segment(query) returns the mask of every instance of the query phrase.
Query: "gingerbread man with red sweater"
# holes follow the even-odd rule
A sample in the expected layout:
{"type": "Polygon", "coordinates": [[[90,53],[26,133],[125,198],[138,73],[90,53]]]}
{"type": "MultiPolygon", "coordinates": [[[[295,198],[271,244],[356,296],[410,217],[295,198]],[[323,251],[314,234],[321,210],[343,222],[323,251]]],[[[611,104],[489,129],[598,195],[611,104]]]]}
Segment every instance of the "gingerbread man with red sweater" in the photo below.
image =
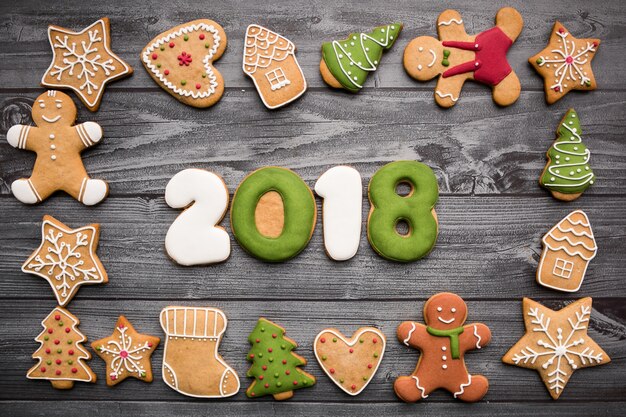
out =
{"type": "Polygon", "coordinates": [[[394,391],[404,402],[414,402],[427,398],[432,391],[441,388],[453,393],[454,397],[467,402],[475,402],[481,400],[487,392],[489,384],[487,378],[481,375],[470,375],[465,365],[464,352],[485,347],[491,341],[491,333],[488,327],[481,323],[464,325],[467,315],[467,306],[461,297],[451,293],[440,293],[433,296],[425,303],[424,310],[425,325],[414,322],[404,322],[398,327],[397,334],[398,338],[403,344],[420,350],[421,354],[416,367],[412,375],[399,377],[394,384],[394,391]]]}

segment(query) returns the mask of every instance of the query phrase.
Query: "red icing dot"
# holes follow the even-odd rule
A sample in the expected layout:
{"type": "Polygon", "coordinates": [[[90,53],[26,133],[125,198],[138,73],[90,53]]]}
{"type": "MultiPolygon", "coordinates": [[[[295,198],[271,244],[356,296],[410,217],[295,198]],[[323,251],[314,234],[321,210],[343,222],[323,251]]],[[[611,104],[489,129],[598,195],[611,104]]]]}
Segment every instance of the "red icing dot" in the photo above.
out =
{"type": "Polygon", "coordinates": [[[71,348],[68,352],[69,355],[73,355],[74,354],[74,350],[71,350],[71,348]]]}
{"type": "Polygon", "coordinates": [[[58,314],[54,317],[56,321],[57,319],[57,321],[61,319],[61,316],[58,314]]]}
{"type": "Polygon", "coordinates": [[[58,359],[55,361],[57,365],[59,365],[63,362],[59,359],[58,359]]]}
{"type": "Polygon", "coordinates": [[[57,346],[60,342],[60,340],[56,339],[54,341],[55,346],[56,344],[57,346]]]}
{"type": "Polygon", "coordinates": [[[176,45],[175,44],[174,42],[170,42],[169,45],[170,48],[172,48],[176,45]]]}
{"type": "Polygon", "coordinates": [[[205,36],[202,32],[200,35],[199,33],[199,38],[200,40],[204,40],[205,38],[205,36]]]}
{"type": "Polygon", "coordinates": [[[166,69],[164,72],[164,73],[166,76],[169,75],[170,71],[166,69]]]}
{"type": "Polygon", "coordinates": [[[153,60],[156,60],[158,56],[156,53],[153,53],[151,57],[152,57],[153,60]]]}
{"type": "Polygon", "coordinates": [[[558,92],[560,91],[560,87],[559,86],[555,86],[554,89],[557,93],[558,92]]]}
{"type": "Polygon", "coordinates": [[[257,338],[255,341],[257,342],[255,343],[260,343],[260,339],[257,338]]]}
{"type": "Polygon", "coordinates": [[[372,341],[372,343],[376,344],[378,342],[377,338],[373,338],[372,341]]]}
{"type": "Polygon", "coordinates": [[[353,384],[351,387],[352,390],[356,390],[356,385],[353,384]]]}
{"type": "Polygon", "coordinates": [[[269,384],[267,383],[265,384],[264,385],[265,388],[269,388],[269,384]]]}
{"type": "Polygon", "coordinates": [[[110,377],[112,381],[113,381],[117,380],[117,376],[115,375],[111,375],[110,377]]]}
{"type": "Polygon", "coordinates": [[[372,364],[368,364],[367,366],[370,370],[373,366],[372,364]]]}
{"type": "Polygon", "coordinates": [[[326,341],[326,339],[325,338],[321,338],[320,341],[321,343],[325,343],[326,341]]]}
{"type": "Polygon", "coordinates": [[[263,374],[262,376],[261,374],[258,378],[259,380],[263,380],[264,378],[263,374]]]}
{"type": "Polygon", "coordinates": [[[567,64],[571,64],[573,61],[573,57],[571,56],[567,56],[565,61],[567,64]]]}
{"type": "Polygon", "coordinates": [[[249,394],[252,396],[253,398],[256,394],[253,392],[249,394]]]}
{"type": "Polygon", "coordinates": [[[267,366],[265,365],[263,365],[262,368],[263,370],[267,370],[267,366]]]}
{"type": "Polygon", "coordinates": [[[268,348],[268,352],[270,352],[270,353],[274,350],[271,348],[272,347],[268,348]]]}
{"type": "Polygon", "coordinates": [[[293,381],[293,385],[298,385],[298,381],[293,381]]]}
{"type": "Polygon", "coordinates": [[[254,354],[250,354],[249,356],[252,360],[255,356],[254,354]]]}
{"type": "Polygon", "coordinates": [[[201,84],[199,83],[198,83],[195,85],[196,89],[200,89],[201,88],[201,84]]]}
{"type": "Polygon", "coordinates": [[[70,333],[70,328],[68,327],[66,327],[65,330],[66,333],[70,333]]]}
{"type": "Polygon", "coordinates": [[[52,351],[48,348],[46,348],[45,352],[48,354],[52,353],[50,352],[52,351]]]}
{"type": "Polygon", "coordinates": [[[128,352],[125,350],[121,350],[120,353],[120,357],[123,358],[127,358],[128,356],[128,352]]]}
{"type": "Polygon", "coordinates": [[[276,338],[278,336],[276,334],[272,334],[272,338],[276,338]]]}
{"type": "Polygon", "coordinates": [[[53,333],[53,329],[49,328],[51,329],[48,329],[48,333],[51,334],[53,333]]]}
{"type": "Polygon", "coordinates": [[[77,367],[76,369],[75,367],[71,369],[72,374],[73,373],[77,373],[78,369],[77,371],[77,367]]]}
{"type": "Polygon", "coordinates": [[[54,373],[57,375],[61,375],[61,370],[58,370],[54,373]]]}
{"type": "Polygon", "coordinates": [[[353,353],[354,351],[353,347],[352,349],[351,347],[349,350],[350,353],[353,353]]]}
{"type": "Polygon", "coordinates": [[[288,370],[286,370],[285,373],[286,375],[290,375],[290,371],[288,370]]]}
{"type": "Polygon", "coordinates": [[[283,364],[287,364],[287,361],[285,360],[282,361],[283,364]]]}
{"type": "Polygon", "coordinates": [[[153,343],[152,342],[148,342],[147,346],[150,348],[153,347],[153,343]]]}
{"type": "Polygon", "coordinates": [[[558,31],[559,33],[563,34],[565,32],[564,28],[559,28],[558,31]]]}
{"type": "Polygon", "coordinates": [[[40,370],[42,372],[46,372],[46,367],[41,367],[40,370]]]}
{"type": "Polygon", "coordinates": [[[333,368],[329,369],[329,372],[332,374],[336,373],[335,372],[335,370],[336,369],[333,368]]]}
{"type": "Polygon", "coordinates": [[[598,46],[598,42],[594,41],[593,44],[594,47],[597,47],[598,46]]]}

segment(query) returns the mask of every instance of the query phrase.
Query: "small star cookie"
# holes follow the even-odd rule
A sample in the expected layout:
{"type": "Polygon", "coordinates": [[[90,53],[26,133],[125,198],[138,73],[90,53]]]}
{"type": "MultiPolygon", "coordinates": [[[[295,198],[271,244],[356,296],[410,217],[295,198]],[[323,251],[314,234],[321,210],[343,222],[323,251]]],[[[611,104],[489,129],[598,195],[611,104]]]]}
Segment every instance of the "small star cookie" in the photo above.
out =
{"type": "Polygon", "coordinates": [[[554,311],[528,298],[523,298],[523,312],[526,330],[526,334],[508,351],[502,359],[504,363],[537,370],[553,399],[558,399],[575,370],[609,363],[611,359],[587,334],[591,311],[592,300],[589,296],[577,301],[558,311],[554,311]]]}
{"type": "Polygon", "coordinates": [[[593,59],[600,43],[600,39],[578,39],[572,36],[569,32],[560,22],[556,21],[547,47],[529,59],[529,62],[544,79],[544,87],[547,103],[551,104],[556,102],[571,90],[595,90],[597,86],[591,65],[593,59]]]}
{"type": "Polygon", "coordinates": [[[151,356],[160,342],[160,338],[153,336],[138,333],[131,324],[124,316],[119,316],[114,332],[111,336],[93,342],[91,346],[98,356],[106,362],[106,380],[108,386],[114,386],[130,376],[146,382],[152,382],[153,378],[151,366],[151,356]]]}
{"type": "Polygon", "coordinates": [[[89,110],[94,111],[98,110],[106,84],[115,80],[132,74],[134,69],[110,50],[110,23],[108,18],[103,17],[78,33],[55,25],[50,25],[48,29],[48,35],[53,54],[53,60],[42,78],[41,86],[72,89],[79,97],[89,110]]]}

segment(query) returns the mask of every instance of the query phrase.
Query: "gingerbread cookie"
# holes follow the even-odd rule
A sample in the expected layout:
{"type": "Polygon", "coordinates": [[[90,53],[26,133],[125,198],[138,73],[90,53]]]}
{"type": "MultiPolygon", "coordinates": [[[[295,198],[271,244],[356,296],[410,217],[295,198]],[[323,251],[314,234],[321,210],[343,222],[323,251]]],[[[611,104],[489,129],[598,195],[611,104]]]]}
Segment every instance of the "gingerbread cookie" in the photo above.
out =
{"type": "Polygon", "coordinates": [[[111,336],[92,342],[91,346],[99,357],[105,361],[106,377],[107,386],[114,386],[129,377],[133,377],[146,382],[152,382],[153,378],[151,363],[151,356],[160,342],[160,338],[138,333],[131,324],[124,316],[120,316],[117,321],[114,332],[111,336]]]}
{"type": "Polygon", "coordinates": [[[42,78],[41,85],[46,87],[72,89],[90,111],[97,111],[100,105],[105,86],[110,82],[133,74],[133,69],[110,49],[110,23],[108,18],[103,17],[78,33],[58,26],[51,25],[48,29],[48,37],[53,53],[53,60],[42,78]]]}
{"type": "Polygon", "coordinates": [[[239,391],[240,383],[237,373],[223,359],[218,350],[227,325],[226,315],[219,309],[208,307],[177,307],[171,306],[163,309],[160,315],[160,322],[166,336],[162,373],[165,383],[173,389],[184,395],[202,398],[222,398],[234,395],[239,391]]]}
{"type": "Polygon", "coordinates": [[[352,33],[344,40],[322,43],[322,59],[320,63],[320,72],[325,82],[335,88],[342,88],[354,93],[360,91],[370,73],[376,70],[381,60],[383,52],[389,50],[395,43],[403,27],[400,22],[388,25],[377,27],[370,33],[352,33]]]}
{"type": "Polygon", "coordinates": [[[435,91],[435,102],[445,109],[454,106],[458,100],[463,86],[466,80],[472,80],[492,87],[493,100],[499,105],[504,106],[512,105],[519,97],[521,89],[520,80],[509,65],[506,54],[523,29],[523,20],[518,11],[510,7],[504,7],[497,12],[495,21],[496,26],[477,35],[467,35],[461,14],[454,10],[446,10],[439,15],[437,22],[439,40],[429,36],[423,36],[413,39],[404,50],[404,68],[410,76],[420,81],[427,81],[440,75],[435,91]]]}
{"type": "Polygon", "coordinates": [[[354,396],[360,394],[372,380],[382,360],[384,354],[386,343],[385,337],[380,330],[370,327],[364,327],[357,330],[350,338],[346,338],[339,330],[332,328],[324,330],[318,334],[314,342],[314,353],[321,367],[333,382],[346,393],[354,396]]]}
{"type": "Polygon", "coordinates": [[[279,108],[297,99],[306,91],[307,85],[303,72],[295,56],[296,48],[292,42],[279,34],[259,25],[253,24],[247,27],[243,58],[243,72],[253,80],[256,88],[265,106],[270,109],[279,108]]]}
{"type": "Polygon", "coordinates": [[[582,284],[589,263],[597,254],[597,245],[587,215],[581,210],[575,210],[557,224],[543,237],[542,242],[544,247],[537,270],[536,279],[539,284],[554,289],[567,292],[577,292],[582,284]]]}
{"type": "Polygon", "coordinates": [[[8,143],[15,148],[36,152],[37,156],[31,177],[15,180],[11,187],[14,197],[26,204],[34,204],[44,200],[56,191],[64,191],[85,205],[96,205],[108,195],[108,183],[98,179],[91,179],[86,172],[80,154],[84,150],[100,142],[103,135],[102,129],[96,122],[87,122],[74,126],[76,118],[76,107],[70,97],[63,93],[51,90],[40,95],[35,101],[32,112],[32,120],[36,123],[36,128],[29,125],[15,125],[10,128],[6,136],[8,143]]]}
{"type": "Polygon", "coordinates": [[[223,55],[227,45],[227,39],[223,28],[214,21],[206,19],[200,19],[176,26],[158,35],[148,43],[141,53],[141,61],[150,75],[157,84],[175,98],[183,103],[194,107],[203,108],[210,107],[219,101],[224,91],[224,81],[222,76],[212,64],[223,55]]]}
{"type": "Polygon", "coordinates": [[[302,357],[292,352],[297,346],[296,342],[285,336],[285,329],[274,323],[264,318],[260,318],[255,328],[247,338],[251,345],[247,358],[252,364],[247,373],[247,377],[254,377],[255,379],[246,391],[248,397],[258,397],[271,394],[275,400],[285,400],[291,398],[294,390],[313,386],[316,382],[315,377],[302,370],[300,366],[306,365],[307,361],[302,357]]]}
{"type": "Polygon", "coordinates": [[[548,160],[539,180],[540,185],[549,190],[555,198],[565,201],[572,201],[580,197],[585,190],[595,182],[595,177],[589,165],[590,152],[582,142],[581,136],[582,132],[579,119],[575,111],[571,108],[563,118],[557,130],[557,137],[552,146],[546,154],[548,160]]]}
{"type": "Polygon", "coordinates": [[[41,323],[45,329],[34,339],[41,344],[40,348],[32,354],[33,359],[37,359],[38,363],[28,371],[27,378],[49,380],[55,389],[71,389],[76,381],[96,383],[96,375],[84,361],[91,358],[90,353],[84,348],[83,344],[87,339],[78,329],[79,319],[62,307],[56,307],[41,323]]]}
{"type": "Polygon", "coordinates": [[[200,169],[186,169],[178,173],[168,182],[165,193],[165,200],[171,208],[186,208],[172,224],[168,230],[165,240],[166,251],[173,260],[182,265],[196,265],[217,263],[226,260],[230,254],[230,237],[223,227],[217,226],[223,218],[228,207],[229,197],[229,192],[222,178],[211,172],[200,169]]]}
{"type": "Polygon", "coordinates": [[[454,397],[467,402],[475,402],[481,400],[487,392],[489,385],[487,378],[481,375],[470,375],[466,367],[464,357],[465,352],[485,347],[491,341],[491,333],[488,327],[481,323],[464,325],[467,315],[467,305],[458,295],[450,293],[440,293],[431,297],[424,305],[424,317],[426,326],[415,322],[403,322],[397,329],[397,337],[404,345],[419,349],[421,353],[416,368],[411,376],[401,376],[394,383],[394,391],[404,402],[414,402],[427,398],[432,391],[441,388],[453,393],[454,397]]]}
{"type": "Polygon", "coordinates": [[[554,311],[528,298],[523,298],[523,312],[526,334],[501,358],[504,363],[530,369],[535,369],[540,375],[552,398],[558,399],[575,370],[609,363],[611,359],[587,334],[592,308],[592,300],[589,296],[577,301],[558,311],[554,311]]]}
{"type": "Polygon", "coordinates": [[[40,245],[22,265],[22,271],[41,277],[48,281],[60,306],[66,306],[75,294],[80,286],[104,283],[108,282],[108,276],[96,253],[99,240],[99,224],[93,224],[74,229],[70,228],[51,216],[46,215],[43,219],[41,231],[42,235],[42,240],[40,245]]]}
{"type": "Polygon", "coordinates": [[[542,51],[530,58],[529,62],[544,79],[544,87],[547,104],[552,104],[560,99],[571,90],[581,90],[586,91],[593,90],[597,87],[591,64],[600,43],[600,39],[578,39],[572,36],[560,22],[556,21],[553,27],[549,43],[542,51]]]}

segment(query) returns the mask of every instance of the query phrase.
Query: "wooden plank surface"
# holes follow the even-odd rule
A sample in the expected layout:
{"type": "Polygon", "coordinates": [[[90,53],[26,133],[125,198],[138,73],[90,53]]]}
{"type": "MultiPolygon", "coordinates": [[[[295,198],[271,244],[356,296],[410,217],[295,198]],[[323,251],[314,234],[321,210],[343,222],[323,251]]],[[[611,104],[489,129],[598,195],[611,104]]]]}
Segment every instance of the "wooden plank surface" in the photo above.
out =
{"type": "MultiPolygon", "coordinates": [[[[516,415],[620,415],[626,404],[626,269],[623,260],[626,249],[626,108],[624,96],[626,73],[626,12],[621,1],[509,1],[525,18],[524,30],[507,55],[524,88],[518,103],[505,109],[493,104],[489,88],[468,82],[456,107],[447,111],[436,107],[433,97],[434,81],[420,84],[407,76],[402,67],[403,47],[417,35],[436,36],[435,17],[446,8],[459,9],[470,34],[490,28],[498,6],[486,0],[470,2],[290,0],[289,5],[257,1],[221,0],[193,4],[179,0],[167,3],[77,0],[59,3],[30,0],[0,3],[0,311],[6,319],[0,347],[0,415],[200,415],[516,415]],[[327,167],[348,163],[363,173],[364,185],[385,162],[412,158],[429,164],[437,175],[441,196],[437,209],[441,230],[435,250],[423,260],[405,266],[388,262],[376,255],[363,235],[358,255],[346,263],[334,263],[325,256],[320,223],[304,253],[285,264],[269,265],[249,257],[231,236],[233,251],[228,262],[208,267],[181,268],[168,259],[163,248],[164,233],[180,211],[169,208],[162,197],[166,183],[176,172],[189,167],[207,168],[223,176],[231,194],[248,172],[268,164],[293,168],[311,188],[327,167]],[[99,377],[97,385],[78,383],[72,391],[54,391],[47,382],[26,380],[42,319],[55,304],[46,281],[20,271],[21,264],[37,246],[42,215],[50,214],[75,227],[95,221],[103,226],[99,254],[110,276],[108,285],[83,287],[68,308],[81,319],[81,329],[91,341],[110,334],[117,315],[124,314],[143,332],[163,336],[157,313],[166,305],[199,305],[222,307],[230,321],[220,351],[241,377],[242,393],[220,402],[192,399],[172,391],[161,381],[162,346],[154,354],[155,381],[149,385],[130,379],[114,389],[105,386],[103,362],[96,358],[89,363],[99,377]],[[109,86],[99,112],[91,113],[79,104],[79,121],[95,120],[105,128],[104,142],[84,153],[85,165],[92,176],[109,181],[112,194],[98,207],[88,208],[59,194],[38,206],[26,208],[10,194],[11,181],[30,174],[35,155],[9,147],[3,134],[15,123],[29,123],[33,99],[44,90],[38,84],[52,57],[45,32],[49,23],[79,30],[104,15],[111,19],[113,49],[136,69],[133,76],[109,86]],[[441,391],[419,405],[403,405],[392,392],[393,379],[411,372],[419,355],[395,341],[395,328],[402,320],[420,320],[424,300],[438,291],[456,291],[469,302],[469,320],[487,322],[494,334],[491,345],[467,358],[469,370],[489,377],[491,389],[482,403],[467,406],[441,391]],[[552,401],[536,372],[501,364],[500,358],[523,333],[521,298],[527,295],[555,309],[583,295],[595,298],[589,334],[609,353],[612,364],[576,372],[559,401],[552,401]],[[226,94],[215,107],[201,111],[184,106],[158,88],[143,69],[138,54],[148,40],[167,28],[202,16],[223,24],[230,45],[216,66],[226,80],[226,94]],[[283,403],[245,398],[247,336],[260,315],[280,322],[300,345],[297,351],[310,361],[306,369],[318,378],[318,384],[283,403]],[[283,33],[295,43],[310,89],[301,99],[275,113],[264,109],[250,81],[241,71],[243,36],[249,23],[259,23],[283,33]],[[334,326],[348,333],[363,325],[379,326],[388,338],[388,351],[371,385],[358,398],[344,395],[323,374],[312,355],[312,340],[323,327],[334,326]],[[569,211],[579,208],[588,212],[599,248],[579,293],[558,293],[536,285],[534,276],[541,249],[541,236],[569,211]],[[321,42],[396,20],[406,25],[399,39],[361,93],[353,95],[325,87],[318,70],[321,42]],[[549,108],[542,97],[543,81],[525,61],[545,46],[554,20],[559,19],[576,37],[599,37],[603,42],[593,62],[599,90],[588,94],[573,93],[549,108]],[[570,106],[582,117],[583,139],[592,152],[591,165],[599,180],[575,203],[558,203],[536,184],[559,120],[570,106]]],[[[223,224],[230,232],[228,213],[223,224]]]]}

